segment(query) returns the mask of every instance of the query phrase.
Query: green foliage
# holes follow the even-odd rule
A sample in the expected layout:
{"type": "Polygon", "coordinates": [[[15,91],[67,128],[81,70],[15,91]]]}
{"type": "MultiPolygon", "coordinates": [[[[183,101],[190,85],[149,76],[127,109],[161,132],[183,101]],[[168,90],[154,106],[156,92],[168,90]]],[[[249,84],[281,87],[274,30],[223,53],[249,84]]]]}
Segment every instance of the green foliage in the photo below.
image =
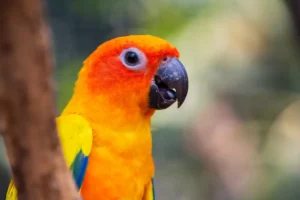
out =
{"type": "Polygon", "coordinates": [[[73,93],[74,84],[77,79],[77,75],[79,71],[82,66],[82,61],[79,61],[75,60],[73,61],[67,62],[57,69],[56,72],[57,88],[58,88],[57,92],[58,100],[58,107],[59,113],[62,111],[67,104],[71,97],[73,93]]]}
{"type": "Polygon", "coordinates": [[[72,4],[72,11],[80,15],[93,18],[94,17],[104,17],[110,20],[111,25],[118,25],[118,21],[126,21],[126,19],[134,23],[129,23],[127,27],[130,33],[136,34],[140,32],[156,35],[163,37],[165,37],[183,28],[194,17],[200,13],[204,13],[210,8],[210,4],[204,6],[200,3],[194,4],[189,3],[185,4],[176,1],[142,0],[131,0],[125,1],[117,0],[113,1],[105,0],[101,1],[93,0],[75,0],[72,4]]]}
{"type": "Polygon", "coordinates": [[[114,6],[120,2],[122,2],[122,0],[112,0],[114,1],[108,0],[100,0],[102,1],[96,0],[74,0],[71,5],[72,11],[80,15],[88,16],[93,17],[98,17],[102,15],[108,14],[114,6]]]}
{"type": "Polygon", "coordinates": [[[151,12],[145,12],[145,19],[144,24],[141,24],[141,26],[144,26],[146,30],[150,32],[151,34],[156,35],[163,37],[167,37],[181,31],[196,17],[200,15],[203,17],[208,16],[215,12],[217,7],[214,3],[206,4],[195,4],[197,5],[189,4],[185,5],[181,3],[175,3],[168,1],[168,3],[159,2],[155,2],[151,1],[154,2],[148,6],[147,11],[150,10],[156,9],[156,15],[151,12]],[[159,8],[156,4],[160,4],[159,8]]]}

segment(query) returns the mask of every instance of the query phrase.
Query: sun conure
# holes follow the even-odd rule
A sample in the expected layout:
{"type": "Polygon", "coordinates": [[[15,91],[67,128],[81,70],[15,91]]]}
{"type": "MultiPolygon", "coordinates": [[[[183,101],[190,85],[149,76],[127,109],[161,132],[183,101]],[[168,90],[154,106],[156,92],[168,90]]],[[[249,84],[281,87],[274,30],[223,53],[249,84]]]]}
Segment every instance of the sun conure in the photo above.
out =
{"type": "MultiPolygon", "coordinates": [[[[179,51],[168,42],[160,38],[148,35],[133,35],[112,39],[102,44],[86,59],[76,82],[73,96],[57,121],[58,132],[67,164],[70,168],[83,200],[155,200],[153,183],[154,167],[152,155],[151,118],[156,110],[165,109],[177,101],[180,108],[186,97],[188,90],[188,78],[185,68],[179,60],[179,51]]],[[[12,180],[7,193],[7,199],[16,199],[17,193],[12,180]]]]}

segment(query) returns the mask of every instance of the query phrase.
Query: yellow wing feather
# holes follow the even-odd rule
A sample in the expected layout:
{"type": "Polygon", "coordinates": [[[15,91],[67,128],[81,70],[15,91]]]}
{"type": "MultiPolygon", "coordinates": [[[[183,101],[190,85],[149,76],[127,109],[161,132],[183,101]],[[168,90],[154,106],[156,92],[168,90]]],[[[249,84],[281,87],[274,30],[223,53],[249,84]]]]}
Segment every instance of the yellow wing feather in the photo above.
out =
{"type": "Polygon", "coordinates": [[[62,116],[58,118],[57,119],[57,126],[59,134],[61,145],[62,145],[63,153],[67,163],[67,166],[70,167],[76,156],[79,151],[82,150],[83,154],[86,156],[88,156],[91,150],[92,146],[92,130],[89,124],[89,122],[82,117],[78,115],[74,114],[70,115],[62,116]]]}
{"type": "MultiPolygon", "coordinates": [[[[75,114],[61,116],[56,119],[58,132],[64,156],[68,167],[70,168],[77,154],[81,150],[85,156],[88,156],[91,150],[92,146],[92,130],[87,120],[80,116],[75,114]]],[[[6,200],[17,200],[17,191],[15,186],[13,180],[12,180],[9,185],[6,196],[6,200]]]]}
{"type": "Polygon", "coordinates": [[[144,196],[142,200],[155,200],[155,195],[153,181],[151,181],[146,187],[144,196]]]}

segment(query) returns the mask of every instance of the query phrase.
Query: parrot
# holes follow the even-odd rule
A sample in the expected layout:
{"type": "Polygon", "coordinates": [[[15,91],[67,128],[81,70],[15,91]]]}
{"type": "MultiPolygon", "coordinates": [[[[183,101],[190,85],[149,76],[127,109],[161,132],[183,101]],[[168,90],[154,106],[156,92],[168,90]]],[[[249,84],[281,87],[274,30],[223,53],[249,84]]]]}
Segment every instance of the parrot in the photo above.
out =
{"type": "MultiPolygon", "coordinates": [[[[152,35],[128,35],[113,38],[100,44],[84,61],[74,87],[72,96],[60,115],[55,119],[64,158],[73,178],[82,199],[87,200],[155,200],[154,173],[155,169],[152,148],[151,119],[155,111],[167,109],[176,102],[179,109],[187,97],[189,84],[187,72],[179,57],[179,50],[166,40],[152,35]]],[[[6,195],[6,200],[17,200],[17,191],[12,177],[6,195]]]]}

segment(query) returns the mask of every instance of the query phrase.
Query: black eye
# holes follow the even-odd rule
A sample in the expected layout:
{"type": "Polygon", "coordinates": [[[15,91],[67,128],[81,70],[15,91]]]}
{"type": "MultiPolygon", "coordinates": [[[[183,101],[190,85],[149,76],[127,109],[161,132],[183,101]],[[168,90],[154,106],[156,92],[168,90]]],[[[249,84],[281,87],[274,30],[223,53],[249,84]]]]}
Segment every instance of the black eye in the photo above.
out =
{"type": "Polygon", "coordinates": [[[125,56],[125,60],[128,65],[135,65],[139,63],[139,59],[138,55],[134,52],[132,51],[130,51],[126,53],[125,56]]]}

